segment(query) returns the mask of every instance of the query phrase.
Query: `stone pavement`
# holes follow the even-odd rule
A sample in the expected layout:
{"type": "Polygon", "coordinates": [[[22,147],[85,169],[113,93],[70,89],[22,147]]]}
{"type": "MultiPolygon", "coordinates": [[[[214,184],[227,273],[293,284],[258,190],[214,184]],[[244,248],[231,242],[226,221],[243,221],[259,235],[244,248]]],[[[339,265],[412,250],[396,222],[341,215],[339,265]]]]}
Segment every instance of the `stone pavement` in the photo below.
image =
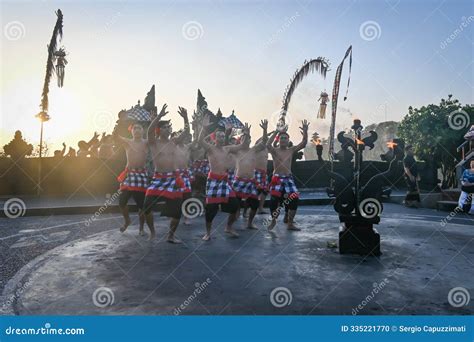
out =
{"type": "MultiPolygon", "coordinates": [[[[303,230],[299,232],[288,232],[280,222],[274,232],[245,230],[241,218],[237,224],[241,236],[237,240],[224,235],[223,228],[226,217],[222,213],[217,216],[214,237],[210,242],[203,242],[203,217],[192,219],[192,226],[179,226],[179,237],[185,242],[181,245],[172,245],[163,240],[166,230],[166,220],[159,220],[158,237],[153,243],[137,235],[137,226],[131,226],[124,235],[113,229],[64,244],[41,255],[25,266],[7,283],[3,295],[3,313],[26,315],[78,314],[107,315],[116,314],[135,315],[212,314],[370,314],[474,314],[474,304],[471,300],[461,307],[452,306],[447,296],[453,288],[463,287],[470,296],[474,295],[472,276],[474,268],[474,231],[471,219],[462,219],[442,225],[438,216],[429,215],[435,211],[404,211],[397,205],[389,205],[378,228],[381,235],[382,256],[377,258],[352,255],[340,255],[332,243],[337,242],[338,217],[330,211],[318,211],[317,207],[301,208],[297,221],[303,230]],[[423,213],[432,219],[422,219],[423,213]]],[[[264,217],[259,215],[256,223],[261,225],[264,217]]]]}
{"type": "MultiPolygon", "coordinates": [[[[99,210],[110,213],[116,213],[120,212],[118,205],[118,193],[102,196],[84,195],[74,194],[69,197],[59,196],[8,196],[0,198],[0,213],[0,217],[8,217],[5,209],[7,201],[12,200],[20,200],[25,204],[21,204],[21,216],[34,216],[63,215],[92,214],[99,210]]],[[[301,189],[299,204],[303,206],[308,205],[327,205],[332,203],[332,199],[328,197],[325,189],[320,188],[316,189],[301,189]]],[[[439,193],[422,193],[422,206],[428,208],[435,208],[436,200],[439,200],[439,193]]],[[[390,203],[402,203],[405,196],[405,190],[393,189],[390,199],[384,198],[384,201],[390,203]]],[[[138,211],[132,199],[129,206],[131,211],[138,211]]],[[[269,202],[267,198],[266,206],[269,202]]]]}

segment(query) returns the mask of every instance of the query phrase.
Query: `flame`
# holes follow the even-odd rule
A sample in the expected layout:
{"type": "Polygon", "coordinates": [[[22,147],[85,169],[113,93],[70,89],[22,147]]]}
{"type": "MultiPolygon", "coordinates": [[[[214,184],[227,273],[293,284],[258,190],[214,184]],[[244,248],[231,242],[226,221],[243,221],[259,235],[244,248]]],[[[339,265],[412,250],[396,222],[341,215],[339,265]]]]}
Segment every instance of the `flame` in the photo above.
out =
{"type": "Polygon", "coordinates": [[[365,144],[364,141],[361,140],[356,138],[356,143],[359,145],[364,145],[365,144]]]}
{"type": "Polygon", "coordinates": [[[321,145],[321,139],[317,138],[318,139],[313,139],[313,144],[317,145],[315,146],[321,145]]]}
{"type": "Polygon", "coordinates": [[[388,148],[394,149],[398,144],[392,141],[390,141],[386,143],[388,148]]]}

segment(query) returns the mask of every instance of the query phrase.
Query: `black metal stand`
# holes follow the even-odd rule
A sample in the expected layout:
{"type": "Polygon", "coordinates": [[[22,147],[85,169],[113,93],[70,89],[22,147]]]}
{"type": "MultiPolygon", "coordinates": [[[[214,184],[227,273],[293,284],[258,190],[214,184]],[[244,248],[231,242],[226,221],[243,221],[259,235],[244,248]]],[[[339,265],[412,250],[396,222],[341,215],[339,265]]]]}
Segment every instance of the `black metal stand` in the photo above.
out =
{"type": "Polygon", "coordinates": [[[378,223],[379,220],[367,219],[356,216],[351,216],[349,217],[340,217],[340,219],[343,224],[340,229],[339,234],[339,252],[342,254],[354,254],[378,256],[382,254],[380,248],[380,236],[376,229],[372,225],[378,223]]]}

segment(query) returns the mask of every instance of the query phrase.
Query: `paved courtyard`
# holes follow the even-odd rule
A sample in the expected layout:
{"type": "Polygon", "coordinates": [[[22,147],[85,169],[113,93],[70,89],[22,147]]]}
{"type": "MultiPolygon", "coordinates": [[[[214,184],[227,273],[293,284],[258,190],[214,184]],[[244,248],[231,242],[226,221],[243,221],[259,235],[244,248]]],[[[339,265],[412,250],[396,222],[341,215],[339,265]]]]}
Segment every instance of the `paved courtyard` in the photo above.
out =
{"type": "MultiPolygon", "coordinates": [[[[217,216],[214,237],[210,242],[203,242],[203,217],[194,218],[190,226],[180,225],[178,233],[184,244],[174,246],[164,241],[166,220],[158,220],[158,237],[153,243],[138,235],[138,226],[132,225],[124,235],[118,231],[121,216],[108,214],[87,227],[84,223],[90,216],[78,215],[45,218],[25,217],[12,220],[1,219],[0,245],[3,264],[1,272],[3,293],[1,307],[3,314],[35,315],[72,314],[112,315],[117,314],[133,315],[244,314],[334,314],[338,315],[415,314],[474,314],[474,305],[472,301],[460,307],[453,306],[447,296],[453,288],[464,288],[470,296],[474,295],[472,276],[474,269],[474,222],[472,216],[459,215],[445,225],[441,221],[449,214],[426,209],[407,209],[395,204],[387,204],[378,230],[381,235],[382,257],[370,257],[339,254],[336,247],[339,221],[331,207],[315,206],[301,208],[297,221],[303,231],[290,233],[281,222],[272,233],[265,230],[245,230],[242,218],[236,223],[241,237],[236,239],[225,236],[222,228],[226,218],[222,213],[217,216]],[[42,222],[41,230],[37,231],[38,222],[42,222]]],[[[261,226],[265,216],[259,215],[256,223],[261,226]]]]}

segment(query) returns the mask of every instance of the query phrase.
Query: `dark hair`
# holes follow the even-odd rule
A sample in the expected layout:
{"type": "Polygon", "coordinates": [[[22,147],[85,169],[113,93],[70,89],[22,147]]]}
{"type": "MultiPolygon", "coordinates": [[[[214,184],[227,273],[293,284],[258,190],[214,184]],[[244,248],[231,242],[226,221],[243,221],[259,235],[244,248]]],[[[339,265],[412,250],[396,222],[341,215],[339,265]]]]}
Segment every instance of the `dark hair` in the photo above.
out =
{"type": "Polygon", "coordinates": [[[162,120],[158,122],[158,127],[161,128],[170,124],[171,120],[162,120]]]}

